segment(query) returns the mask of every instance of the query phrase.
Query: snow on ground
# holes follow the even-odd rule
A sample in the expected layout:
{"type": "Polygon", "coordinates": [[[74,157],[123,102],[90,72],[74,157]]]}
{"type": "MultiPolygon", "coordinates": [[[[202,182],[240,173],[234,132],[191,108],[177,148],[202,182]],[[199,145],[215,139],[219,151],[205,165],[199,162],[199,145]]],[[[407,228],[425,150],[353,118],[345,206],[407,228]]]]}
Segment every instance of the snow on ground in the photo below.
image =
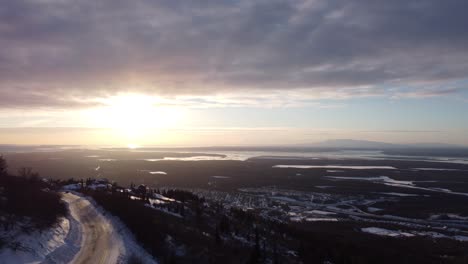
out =
{"type": "Polygon", "coordinates": [[[138,244],[133,234],[125,225],[119,218],[111,214],[105,210],[95,202],[92,198],[86,197],[95,208],[100,213],[106,218],[117,232],[123,242],[124,248],[122,249],[121,262],[126,263],[129,257],[133,256],[137,256],[144,264],[156,264],[157,262],[151,255],[138,244]]]}
{"type": "Polygon", "coordinates": [[[111,223],[106,219],[104,215],[97,210],[89,200],[79,195],[69,193],[65,193],[63,196],[63,200],[68,204],[71,217],[75,219],[80,227],[80,235],[81,239],[80,248],[71,261],[71,263],[119,263],[120,258],[125,252],[125,248],[122,240],[111,223]]]}
{"type": "Polygon", "coordinates": [[[274,165],[273,168],[288,168],[309,169],[315,168],[336,169],[358,169],[356,170],[363,169],[385,169],[394,170],[397,168],[390,166],[352,166],[332,165],[274,165]]]}
{"type": "Polygon", "coordinates": [[[305,221],[310,222],[326,221],[329,222],[336,222],[339,220],[336,218],[316,218],[309,217],[305,218],[305,221]]]}
{"type": "Polygon", "coordinates": [[[310,214],[325,215],[334,215],[337,213],[325,211],[319,210],[309,210],[311,211],[306,211],[303,213],[310,214]]]}
{"type": "Polygon", "coordinates": [[[251,158],[259,159],[276,160],[316,160],[321,158],[313,157],[295,156],[269,156],[264,155],[260,156],[256,156],[251,158]]]}
{"type": "Polygon", "coordinates": [[[406,197],[415,196],[420,196],[417,194],[410,194],[406,193],[390,192],[380,192],[380,194],[382,194],[394,196],[406,197]]]}
{"type": "Polygon", "coordinates": [[[180,214],[169,211],[167,209],[163,208],[160,208],[153,205],[156,204],[160,204],[158,203],[149,203],[151,204],[147,204],[146,206],[155,210],[157,210],[167,214],[169,214],[176,217],[180,218],[184,218],[180,214]]]}
{"type": "Polygon", "coordinates": [[[167,234],[165,241],[165,243],[167,246],[169,248],[174,252],[176,256],[185,256],[187,251],[185,246],[183,245],[176,245],[172,236],[168,235],[167,234]]]}
{"type": "Polygon", "coordinates": [[[168,157],[149,159],[142,159],[145,161],[154,162],[171,160],[172,161],[197,161],[216,160],[227,160],[227,158],[223,156],[212,156],[200,155],[196,155],[198,156],[182,157],[168,157]]]}
{"type": "Polygon", "coordinates": [[[457,195],[468,196],[468,193],[457,192],[449,190],[444,188],[426,187],[422,187],[415,185],[415,183],[422,182],[434,182],[432,181],[406,181],[396,180],[391,178],[387,176],[369,177],[351,177],[329,176],[324,177],[334,180],[351,180],[370,181],[376,183],[383,184],[389,186],[405,188],[421,190],[441,193],[452,194],[457,195]]]}
{"type": "Polygon", "coordinates": [[[161,200],[168,202],[175,202],[176,200],[162,195],[157,193],[154,193],[153,196],[153,198],[161,200]]]}
{"type": "Polygon", "coordinates": [[[279,196],[271,196],[270,198],[275,200],[279,200],[287,202],[297,202],[297,200],[289,197],[279,196]]]}
{"type": "Polygon", "coordinates": [[[31,224],[26,221],[17,222],[15,226],[12,230],[0,232],[2,239],[8,243],[5,247],[0,250],[0,263],[10,264],[11,263],[39,263],[45,260],[48,254],[65,244],[66,237],[70,229],[70,224],[69,220],[65,218],[61,218],[55,226],[42,231],[34,231],[30,233],[23,232],[23,228],[31,224]],[[13,249],[17,247],[17,251],[13,249]]]}
{"type": "Polygon", "coordinates": [[[287,214],[292,217],[290,217],[290,221],[295,222],[300,222],[304,221],[309,222],[316,222],[320,221],[335,222],[339,220],[337,218],[325,217],[329,215],[333,215],[336,213],[317,210],[310,210],[312,211],[307,211],[303,213],[308,214],[308,216],[303,216],[302,213],[290,212],[287,214]],[[313,214],[314,216],[309,216],[313,214]]]}
{"type": "Polygon", "coordinates": [[[77,183],[76,184],[72,184],[66,185],[62,187],[63,189],[69,191],[80,190],[81,188],[81,184],[77,183]]]}
{"type": "Polygon", "coordinates": [[[451,239],[463,242],[468,242],[468,236],[457,235],[451,236],[436,232],[428,231],[412,231],[392,230],[383,228],[375,227],[369,227],[365,228],[361,228],[362,233],[363,232],[381,236],[400,237],[409,237],[422,236],[434,238],[442,238],[451,239]]]}
{"type": "Polygon", "coordinates": [[[290,221],[295,222],[300,222],[304,221],[309,222],[335,222],[340,221],[336,218],[320,217],[312,217],[296,216],[292,216],[294,217],[290,217],[290,221]]]}
{"type": "Polygon", "coordinates": [[[74,218],[69,215],[68,220],[70,224],[69,232],[67,234],[63,244],[48,255],[47,255],[46,259],[42,262],[43,264],[62,263],[67,263],[71,261],[74,257],[81,247],[81,240],[82,242],[81,232],[82,230],[80,225],[74,218]]]}
{"type": "Polygon", "coordinates": [[[457,214],[453,214],[450,213],[446,214],[434,214],[429,217],[429,220],[449,220],[464,221],[468,220],[468,217],[464,216],[461,216],[457,214]]]}
{"type": "Polygon", "coordinates": [[[110,188],[109,184],[97,183],[99,184],[92,184],[88,186],[87,187],[92,190],[97,190],[102,189],[106,190],[104,189],[110,188]]]}
{"type": "Polygon", "coordinates": [[[149,173],[153,175],[167,175],[167,173],[163,171],[150,171],[149,173]]]}
{"type": "Polygon", "coordinates": [[[370,212],[374,213],[375,212],[381,211],[384,209],[373,207],[367,207],[367,211],[370,212]]]}
{"type": "Polygon", "coordinates": [[[145,170],[140,170],[141,172],[148,173],[152,175],[167,175],[167,172],[163,171],[159,171],[145,170]]]}
{"type": "Polygon", "coordinates": [[[352,180],[371,181],[382,182],[386,184],[406,185],[413,185],[413,181],[406,181],[396,180],[391,178],[387,176],[369,177],[354,177],[336,176],[326,176],[327,178],[339,180],[352,180]]]}
{"type": "Polygon", "coordinates": [[[465,236],[457,235],[453,237],[454,239],[462,242],[468,242],[468,236],[465,236]]]}
{"type": "Polygon", "coordinates": [[[398,230],[391,230],[383,228],[373,227],[368,227],[366,228],[361,228],[361,231],[381,236],[400,237],[413,237],[416,235],[409,233],[398,230]]]}
{"type": "Polygon", "coordinates": [[[324,185],[320,186],[318,185],[314,187],[322,189],[334,188],[336,186],[322,186],[324,185]]]}
{"type": "Polygon", "coordinates": [[[412,170],[425,171],[461,171],[458,169],[442,168],[412,168],[412,170]]]}
{"type": "Polygon", "coordinates": [[[101,158],[103,159],[97,159],[100,161],[109,162],[113,161],[117,161],[117,159],[105,158],[101,158]]]}

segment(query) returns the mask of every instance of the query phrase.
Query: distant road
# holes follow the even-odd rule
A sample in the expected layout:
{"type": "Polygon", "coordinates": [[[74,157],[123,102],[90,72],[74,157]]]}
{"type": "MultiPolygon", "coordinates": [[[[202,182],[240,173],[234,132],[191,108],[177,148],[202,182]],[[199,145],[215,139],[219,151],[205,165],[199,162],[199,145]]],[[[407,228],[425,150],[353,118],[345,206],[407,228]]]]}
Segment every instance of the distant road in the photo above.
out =
{"type": "Polygon", "coordinates": [[[106,218],[86,199],[70,193],[63,193],[63,200],[69,204],[69,209],[72,217],[76,219],[81,226],[82,234],[81,250],[76,254],[71,263],[76,264],[86,264],[90,263],[97,264],[114,264],[118,262],[120,255],[124,253],[124,244],[120,236],[106,218]]]}

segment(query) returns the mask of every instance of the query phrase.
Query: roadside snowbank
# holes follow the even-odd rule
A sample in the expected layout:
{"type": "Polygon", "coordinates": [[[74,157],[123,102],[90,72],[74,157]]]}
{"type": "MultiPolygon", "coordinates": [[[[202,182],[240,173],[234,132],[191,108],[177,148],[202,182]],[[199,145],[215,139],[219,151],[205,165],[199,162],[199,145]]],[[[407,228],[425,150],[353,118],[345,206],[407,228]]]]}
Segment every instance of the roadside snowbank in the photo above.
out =
{"type": "MultiPolygon", "coordinates": [[[[6,231],[0,231],[0,237],[7,242],[6,246],[0,250],[0,264],[23,263],[43,263],[47,264],[58,263],[68,263],[72,261],[81,248],[83,239],[82,226],[70,213],[67,218],[61,218],[57,224],[53,227],[42,231],[25,232],[31,224],[26,220],[17,223],[13,229],[6,231]]],[[[116,231],[116,240],[122,241],[118,254],[120,254],[118,263],[127,263],[130,257],[135,256],[145,264],[155,264],[157,263],[136,241],[133,235],[121,221],[116,217],[112,215],[102,208],[91,198],[82,196],[82,194],[71,191],[74,195],[87,200],[95,207],[96,211],[103,215],[116,231]]]]}
{"type": "MultiPolygon", "coordinates": [[[[63,244],[48,255],[47,255],[45,260],[42,262],[43,264],[62,263],[69,263],[74,257],[81,248],[82,234],[81,226],[77,220],[72,217],[70,213],[68,215],[69,227],[69,231],[64,240],[64,244],[63,244]]],[[[68,202],[67,204],[68,208],[69,206],[68,202]]]]}
{"type": "Polygon", "coordinates": [[[90,197],[82,197],[84,198],[90,201],[90,202],[96,209],[99,212],[108,220],[115,229],[120,236],[123,241],[125,247],[122,251],[120,258],[120,263],[126,263],[132,255],[138,257],[141,262],[145,264],[157,264],[158,262],[142,247],[138,244],[133,234],[118,217],[115,216],[108,212],[104,209],[96,202],[90,197]]]}
{"type": "Polygon", "coordinates": [[[48,254],[65,244],[65,241],[70,229],[70,221],[65,218],[61,218],[57,224],[53,227],[42,231],[35,231],[28,233],[24,232],[24,228],[30,225],[29,221],[18,222],[12,230],[0,232],[0,236],[7,242],[6,246],[0,250],[0,263],[10,264],[11,263],[39,263],[45,260],[48,254]]]}

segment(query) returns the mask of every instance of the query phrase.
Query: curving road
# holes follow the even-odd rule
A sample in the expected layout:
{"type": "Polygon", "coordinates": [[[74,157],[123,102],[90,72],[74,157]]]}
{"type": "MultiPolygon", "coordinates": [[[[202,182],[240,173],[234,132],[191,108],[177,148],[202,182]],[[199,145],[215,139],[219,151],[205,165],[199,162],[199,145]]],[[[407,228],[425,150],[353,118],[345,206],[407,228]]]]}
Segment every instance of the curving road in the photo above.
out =
{"type": "Polygon", "coordinates": [[[69,204],[69,209],[72,217],[81,225],[82,237],[80,251],[76,254],[71,263],[76,264],[88,263],[103,264],[113,264],[118,263],[120,254],[124,254],[124,248],[122,239],[120,236],[109,222],[88,200],[71,193],[63,193],[63,200],[69,204]]]}

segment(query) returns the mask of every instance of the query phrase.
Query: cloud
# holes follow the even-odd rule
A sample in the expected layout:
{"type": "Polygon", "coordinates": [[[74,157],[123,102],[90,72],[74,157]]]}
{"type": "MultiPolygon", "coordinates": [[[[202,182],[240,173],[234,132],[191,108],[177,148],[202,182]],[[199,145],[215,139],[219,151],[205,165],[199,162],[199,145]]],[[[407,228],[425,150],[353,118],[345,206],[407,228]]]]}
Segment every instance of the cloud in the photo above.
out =
{"type": "Polygon", "coordinates": [[[437,89],[423,89],[414,91],[410,91],[398,92],[393,95],[394,98],[420,98],[437,97],[450,95],[457,94],[462,89],[454,88],[439,89],[441,88],[437,89]]]}
{"type": "Polygon", "coordinates": [[[1,108],[13,109],[20,108],[29,107],[47,109],[59,107],[60,108],[83,108],[99,106],[99,103],[87,98],[65,93],[59,96],[54,96],[54,93],[45,89],[30,89],[31,87],[24,88],[22,87],[16,87],[11,89],[7,88],[0,89],[0,96],[1,108]]]}
{"type": "Polygon", "coordinates": [[[457,98],[460,98],[460,95],[467,91],[466,80],[462,81],[446,81],[443,83],[438,82],[434,83],[426,82],[422,82],[417,84],[400,87],[396,87],[390,88],[388,93],[392,95],[390,96],[395,99],[406,98],[419,98],[444,97],[459,95],[457,98]]]}
{"type": "Polygon", "coordinates": [[[438,130],[369,130],[367,131],[359,131],[357,132],[366,133],[440,133],[444,131],[438,130]]]}
{"type": "Polygon", "coordinates": [[[120,92],[138,92],[162,96],[199,96],[203,98],[228,94],[243,95],[254,92],[260,97],[265,94],[280,93],[285,97],[298,93],[316,98],[370,96],[388,94],[383,87],[407,85],[413,88],[408,94],[425,94],[419,83],[438,85],[429,96],[438,96],[452,91],[445,83],[465,79],[468,71],[468,35],[466,31],[468,2],[453,0],[406,1],[402,0],[379,2],[368,0],[260,0],[256,1],[238,0],[213,1],[111,0],[96,1],[44,0],[38,1],[16,0],[3,3],[0,8],[0,106],[48,107],[86,107],[90,98],[110,96],[120,92]]]}
{"type": "MultiPolygon", "coordinates": [[[[182,107],[202,109],[211,108],[243,108],[247,107],[256,108],[299,108],[303,107],[326,108],[340,108],[346,105],[342,102],[337,100],[337,93],[319,94],[311,93],[306,90],[298,90],[288,91],[288,96],[284,96],[283,91],[268,91],[268,93],[256,92],[251,92],[247,95],[245,94],[238,94],[234,92],[228,92],[218,95],[206,95],[202,96],[196,95],[187,95],[171,97],[158,97],[154,98],[154,105],[173,107],[182,107]],[[318,101],[318,98],[328,99],[318,101]]],[[[369,96],[371,94],[364,93],[360,95],[356,93],[352,96],[369,96]]],[[[340,94],[342,98],[352,97],[348,94],[340,94]]]]}

